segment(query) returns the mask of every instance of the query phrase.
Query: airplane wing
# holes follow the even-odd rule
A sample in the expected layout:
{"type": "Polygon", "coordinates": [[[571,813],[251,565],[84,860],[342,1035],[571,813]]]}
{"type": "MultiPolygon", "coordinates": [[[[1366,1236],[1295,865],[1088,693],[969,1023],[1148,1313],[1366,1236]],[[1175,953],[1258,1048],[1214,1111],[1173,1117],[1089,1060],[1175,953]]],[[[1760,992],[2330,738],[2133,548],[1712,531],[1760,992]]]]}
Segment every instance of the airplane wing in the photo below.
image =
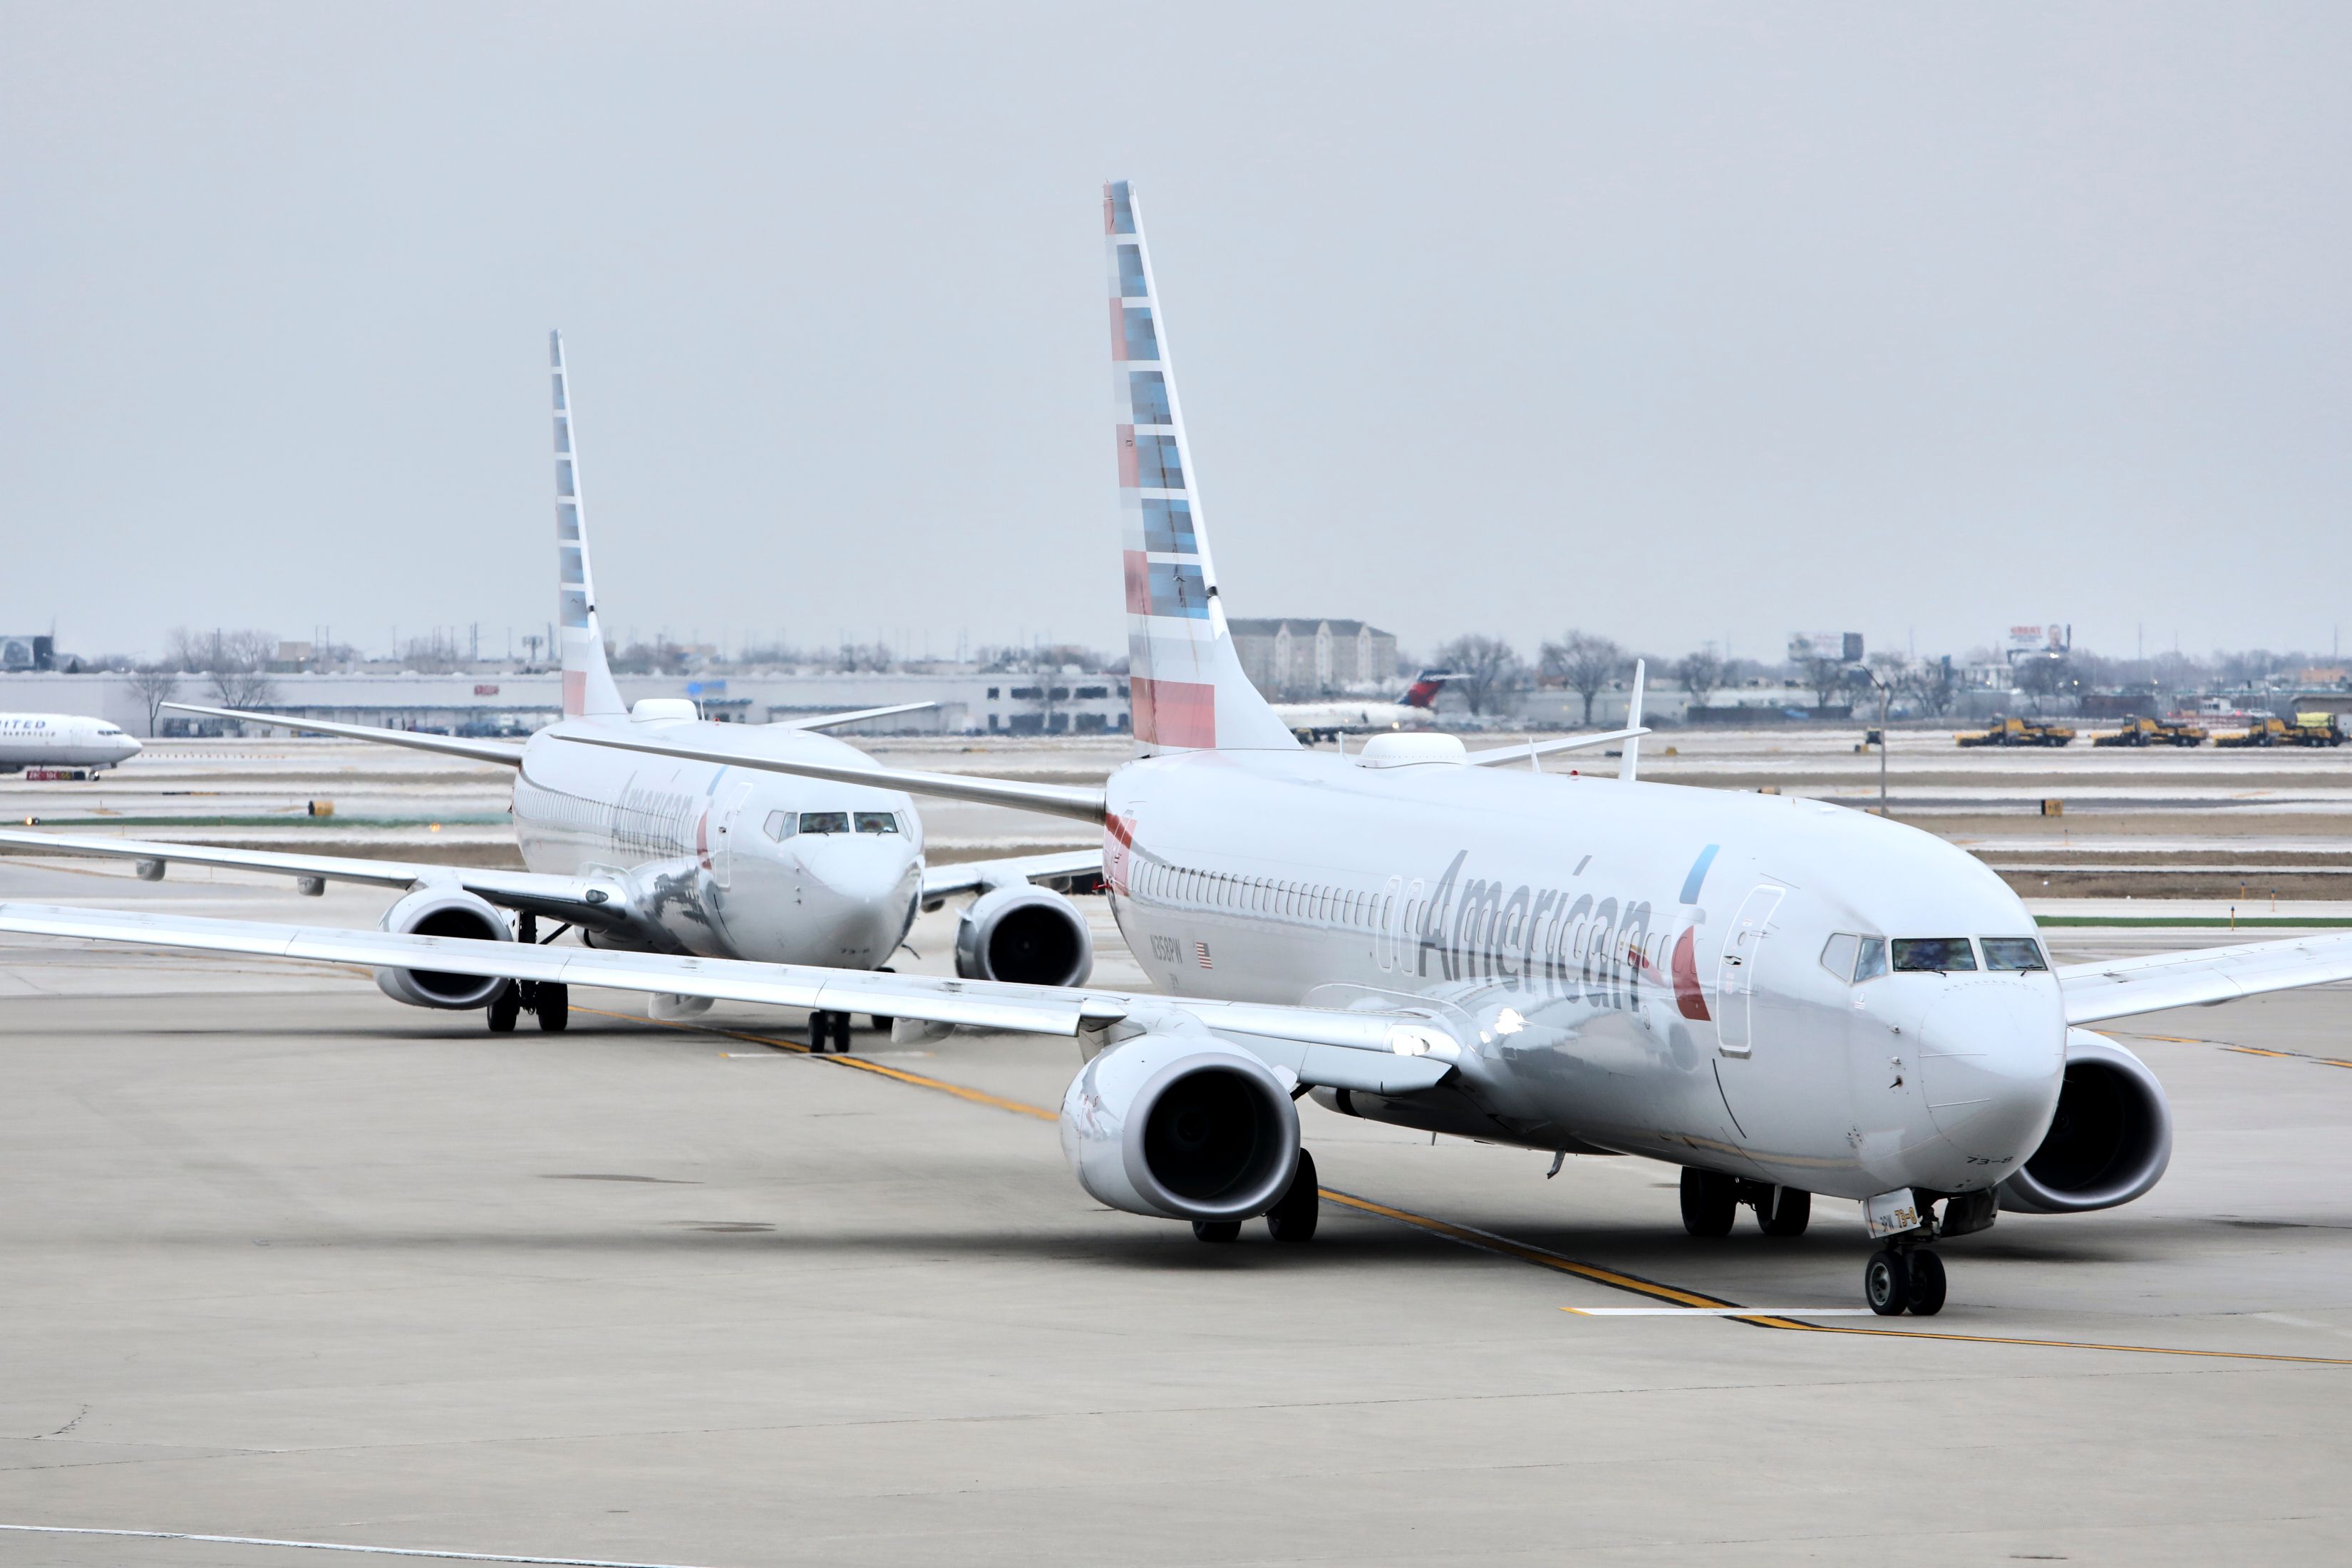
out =
{"type": "Polygon", "coordinates": [[[1097,847],[1054,854],[927,867],[920,893],[926,907],[953,893],[989,889],[1018,883],[1098,878],[1102,872],[1103,854],[1097,847]]]}
{"type": "Polygon", "coordinates": [[[161,706],[181,711],[388,744],[477,761],[520,767],[523,760],[523,746],[517,742],[428,734],[176,702],[165,702],[161,706]]]}
{"type": "Polygon", "coordinates": [[[499,906],[529,911],[600,931],[629,925],[627,889],[614,879],[574,878],[516,870],[240,849],[91,836],[59,835],[0,828],[0,847],[38,854],[130,859],[141,863],[142,873],[160,879],[163,867],[174,862],[277,873],[316,881],[341,881],[404,889],[427,885],[461,888],[499,906]]]}
{"type": "Polygon", "coordinates": [[[936,701],[923,700],[776,721],[772,727],[812,731],[821,731],[856,722],[937,708],[936,701]]]}
{"type": "Polygon", "coordinates": [[[1647,727],[1634,727],[1610,731],[1568,736],[1528,744],[1485,750],[1469,754],[1465,760],[1472,765],[1486,766],[1504,765],[1558,752],[1576,750],[1632,741],[1653,732],[1647,727]]]}
{"type": "Polygon", "coordinates": [[[1066,1036],[1119,1027],[1202,1026],[1311,1086],[1394,1095],[1433,1087],[1451,1073],[1463,1047],[1433,1014],[1358,1012],[799,966],[566,946],[562,947],[0,902],[0,931],[383,968],[407,968],[811,1009],[858,1012],[982,1028],[1066,1036]]]}
{"type": "Polygon", "coordinates": [[[982,804],[1006,805],[1101,824],[1108,815],[1105,792],[1099,789],[872,766],[844,765],[803,760],[751,756],[639,740],[583,734],[562,736],[568,742],[904,791],[982,804]]]}
{"type": "Polygon", "coordinates": [[[2252,994],[2352,979],[2352,931],[2058,967],[2057,971],[2069,1025],[2079,1025],[2188,1005],[2208,1005],[2252,994]]]}

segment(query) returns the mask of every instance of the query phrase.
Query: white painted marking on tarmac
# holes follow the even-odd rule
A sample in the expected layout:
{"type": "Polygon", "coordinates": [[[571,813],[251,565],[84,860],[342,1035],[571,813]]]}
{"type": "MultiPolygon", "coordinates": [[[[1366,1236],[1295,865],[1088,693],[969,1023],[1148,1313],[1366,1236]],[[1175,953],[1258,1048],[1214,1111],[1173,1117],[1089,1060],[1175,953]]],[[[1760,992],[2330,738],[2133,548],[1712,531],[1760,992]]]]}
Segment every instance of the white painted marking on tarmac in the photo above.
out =
{"type": "Polygon", "coordinates": [[[1694,1308],[1676,1306],[1654,1307],[1571,1307],[1565,1310],[1580,1315],[1612,1317],[1634,1316],[1690,1317],[1780,1317],[1859,1316],[1873,1315],[1868,1307],[1752,1307],[1694,1308]]]}
{"type": "Polygon", "coordinates": [[[183,1532],[0,1523],[0,1531],[62,1535],[168,1540],[352,1552],[430,1559],[557,1565],[561,1568],[695,1568],[691,1565],[628,1561],[478,1552],[183,1532]]]}

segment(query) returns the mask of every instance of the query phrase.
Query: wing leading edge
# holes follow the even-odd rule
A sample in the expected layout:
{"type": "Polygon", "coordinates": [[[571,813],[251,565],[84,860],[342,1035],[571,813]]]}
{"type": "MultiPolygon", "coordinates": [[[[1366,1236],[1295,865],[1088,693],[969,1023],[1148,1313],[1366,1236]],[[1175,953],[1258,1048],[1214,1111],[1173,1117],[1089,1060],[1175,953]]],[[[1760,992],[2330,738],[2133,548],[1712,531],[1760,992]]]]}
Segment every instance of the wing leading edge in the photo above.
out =
{"type": "Polygon", "coordinates": [[[2208,1005],[2245,996],[2352,979],[2352,931],[2338,935],[2305,937],[2057,968],[2068,1024],[2080,1025],[2189,1005],[2208,1005]]]}

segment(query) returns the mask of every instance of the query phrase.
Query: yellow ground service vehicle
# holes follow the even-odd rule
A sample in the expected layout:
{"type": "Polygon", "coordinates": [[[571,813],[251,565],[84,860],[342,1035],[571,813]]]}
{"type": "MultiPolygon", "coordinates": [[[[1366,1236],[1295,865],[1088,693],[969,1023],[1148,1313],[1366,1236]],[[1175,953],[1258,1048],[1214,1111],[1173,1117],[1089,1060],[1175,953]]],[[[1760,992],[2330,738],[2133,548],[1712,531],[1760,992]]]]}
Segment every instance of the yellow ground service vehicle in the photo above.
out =
{"type": "Polygon", "coordinates": [[[2093,744],[2100,747],[2143,746],[2165,744],[2186,747],[2200,746],[2209,736],[2202,727],[2182,721],[2137,717],[2126,721],[2125,727],[2117,731],[2095,737],[2093,744]]]}
{"type": "Polygon", "coordinates": [[[2247,730],[2240,733],[2218,737],[2215,742],[2216,747],[2228,748],[2263,747],[2298,743],[2290,726],[2284,721],[2273,716],[2257,719],[2247,730]]]}
{"type": "Polygon", "coordinates": [[[2296,744],[2332,747],[2344,744],[2348,737],[2341,715],[2322,711],[2298,712],[2289,729],[2290,736],[2296,744]]]}
{"type": "Polygon", "coordinates": [[[2064,746],[2075,737],[2076,731],[2070,728],[2016,718],[2006,718],[1996,721],[1989,730],[1979,733],[1956,735],[1956,742],[1962,747],[1998,746],[2064,746]]]}

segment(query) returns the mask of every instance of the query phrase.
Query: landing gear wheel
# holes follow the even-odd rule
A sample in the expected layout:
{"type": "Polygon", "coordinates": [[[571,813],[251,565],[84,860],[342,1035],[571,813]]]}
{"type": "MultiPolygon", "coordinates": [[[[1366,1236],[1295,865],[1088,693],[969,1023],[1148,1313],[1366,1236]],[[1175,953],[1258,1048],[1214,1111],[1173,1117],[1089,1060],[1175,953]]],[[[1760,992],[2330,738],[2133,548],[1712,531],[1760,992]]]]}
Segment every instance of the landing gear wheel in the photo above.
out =
{"type": "Polygon", "coordinates": [[[568,985],[561,984],[541,983],[537,987],[534,1010],[541,1031],[548,1033],[560,1033],[568,1028],[568,985]]]}
{"type": "Polygon", "coordinates": [[[1805,1234],[1810,1219],[1811,1194],[1808,1191],[1784,1186],[1773,1188],[1769,1197],[1758,1205],[1755,1211],[1759,1226],[1766,1236],[1786,1237],[1805,1234]]]}
{"type": "Polygon", "coordinates": [[[1311,1240],[1317,1228],[1319,1208],[1318,1184],[1315,1163],[1310,1152],[1300,1149],[1295,1176],[1284,1194],[1265,1215],[1272,1238],[1278,1243],[1302,1244],[1311,1240]]]}
{"type": "Polygon", "coordinates": [[[836,1053],[845,1054],[850,1052],[851,1015],[844,1012],[831,1014],[833,1048],[836,1053]]]}
{"type": "Polygon", "coordinates": [[[488,1028],[494,1033],[509,1033],[515,1029],[521,1008],[519,989],[511,981],[491,1001],[487,1011],[488,1028]]]}
{"type": "Polygon", "coordinates": [[[1909,1264],[1904,1254],[1890,1248],[1882,1248],[1873,1253],[1865,1266],[1864,1278],[1865,1298],[1874,1313],[1884,1316],[1900,1315],[1909,1304],[1911,1277],[1909,1264]]]}
{"type": "Polygon", "coordinates": [[[810,1050],[814,1055],[825,1053],[830,1029],[830,1015],[823,1011],[811,1012],[808,1020],[810,1050]]]}
{"type": "Polygon", "coordinates": [[[1910,1274],[1907,1295],[1908,1310],[1915,1316],[1928,1317],[1939,1313],[1947,1299],[1947,1274],[1939,1256],[1934,1251],[1922,1249],[1913,1253],[1908,1259],[1910,1274]]]}
{"type": "Polygon", "coordinates": [[[887,1016],[877,1015],[869,1018],[873,1029],[879,1033],[887,1034],[893,1026],[894,1020],[887,1016]]]}
{"type": "Polygon", "coordinates": [[[1207,1243],[1219,1244],[1232,1243],[1238,1240],[1242,1227],[1240,1221],[1194,1221],[1192,1226],[1197,1240],[1207,1243]]]}
{"type": "Polygon", "coordinates": [[[1689,1235],[1704,1237],[1719,1237],[1729,1235],[1737,1216],[1737,1182],[1732,1176],[1685,1166],[1680,1177],[1680,1202],[1683,1223],[1689,1235]]]}

